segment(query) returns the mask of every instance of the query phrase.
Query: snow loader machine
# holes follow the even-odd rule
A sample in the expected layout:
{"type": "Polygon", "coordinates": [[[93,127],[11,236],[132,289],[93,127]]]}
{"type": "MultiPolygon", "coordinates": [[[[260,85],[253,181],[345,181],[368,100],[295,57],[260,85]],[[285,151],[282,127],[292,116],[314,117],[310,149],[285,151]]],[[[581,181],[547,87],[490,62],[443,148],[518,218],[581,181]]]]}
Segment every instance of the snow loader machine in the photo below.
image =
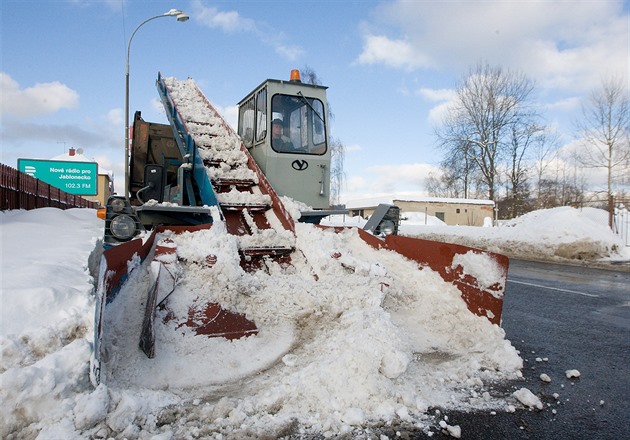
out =
{"type": "MultiPolygon", "coordinates": [[[[269,262],[289,266],[295,251],[296,217],[301,222],[319,224],[322,218],[339,213],[329,207],[331,152],[328,141],[328,112],[325,86],[302,83],[295,69],[288,80],[267,79],[238,103],[239,112],[237,133],[232,129],[204,95],[192,79],[180,80],[158,74],[156,86],[170,124],[149,123],[143,120],[140,112],[135,113],[125,194],[110,197],[100,215],[105,221],[104,242],[97,293],[94,351],[91,364],[91,380],[95,385],[103,381],[102,367],[109,357],[107,316],[112,314],[136,268],[145,265],[149,279],[143,301],[132,313],[142,318],[134,346],[151,360],[156,357],[156,328],[166,321],[174,321],[197,337],[239,339],[256,335],[259,330],[256,323],[230,305],[222,304],[220,298],[190,305],[187,314],[171,307],[185,265],[213,266],[217,261],[216,253],[209,249],[204,257],[189,261],[178,250],[176,236],[218,227],[235,238],[241,270],[247,272],[268,271],[269,262]],[[288,212],[282,197],[287,197],[303,208],[299,214],[288,212]]],[[[401,236],[397,234],[400,212],[395,205],[380,205],[363,229],[354,228],[361,239],[373,248],[394,251],[417,263],[419,269],[428,267],[438,272],[444,280],[456,286],[470,311],[500,325],[503,293],[509,260],[504,256],[457,245],[401,236]],[[490,286],[480,284],[474,274],[466,273],[456,259],[470,253],[481,254],[492,259],[502,270],[502,279],[490,286]]],[[[347,227],[334,227],[336,233],[347,227]]]]}

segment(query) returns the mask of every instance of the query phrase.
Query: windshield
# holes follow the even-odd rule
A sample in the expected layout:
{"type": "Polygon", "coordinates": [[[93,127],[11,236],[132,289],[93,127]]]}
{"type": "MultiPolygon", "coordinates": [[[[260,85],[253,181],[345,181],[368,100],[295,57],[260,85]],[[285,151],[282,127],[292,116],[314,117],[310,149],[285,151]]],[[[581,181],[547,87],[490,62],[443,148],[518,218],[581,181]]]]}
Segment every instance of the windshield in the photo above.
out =
{"type": "Polygon", "coordinates": [[[320,155],[326,153],[326,133],[324,119],[324,106],[319,99],[307,98],[301,95],[297,96],[291,95],[277,94],[272,97],[271,119],[272,147],[275,151],[285,153],[312,154],[320,155]]]}

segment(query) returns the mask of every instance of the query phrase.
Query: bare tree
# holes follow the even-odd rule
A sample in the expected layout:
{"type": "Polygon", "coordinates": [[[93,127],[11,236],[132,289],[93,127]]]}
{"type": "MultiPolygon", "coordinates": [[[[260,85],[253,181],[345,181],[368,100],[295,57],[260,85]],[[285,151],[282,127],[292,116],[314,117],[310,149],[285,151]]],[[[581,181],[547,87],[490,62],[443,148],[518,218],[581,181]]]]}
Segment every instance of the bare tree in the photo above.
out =
{"type": "Polygon", "coordinates": [[[530,157],[532,162],[533,170],[536,176],[535,189],[536,194],[535,197],[539,198],[543,179],[547,170],[554,160],[558,156],[559,140],[559,136],[557,132],[552,132],[547,129],[536,137],[535,141],[530,149],[531,153],[530,157]]]}
{"type": "Polygon", "coordinates": [[[452,145],[452,148],[447,149],[447,154],[440,164],[442,169],[442,183],[449,189],[452,194],[450,197],[459,197],[466,198],[470,197],[471,186],[475,171],[475,167],[473,162],[470,158],[469,151],[470,146],[468,142],[463,141],[458,145],[452,145]]]}
{"type": "Polygon", "coordinates": [[[508,193],[506,197],[509,202],[508,217],[512,218],[521,215],[527,211],[527,202],[529,198],[529,176],[531,167],[527,160],[528,158],[526,154],[530,149],[532,145],[544,143],[546,139],[544,135],[545,131],[544,127],[535,124],[528,120],[523,123],[523,121],[518,121],[511,126],[510,135],[510,141],[506,148],[506,181],[508,188],[508,193]]]}
{"type": "Polygon", "coordinates": [[[529,127],[537,117],[530,103],[530,96],[534,88],[533,82],[522,74],[506,71],[499,67],[492,67],[480,63],[471,69],[466,77],[457,88],[455,102],[446,116],[441,127],[435,131],[441,144],[445,149],[447,157],[465,157],[481,175],[487,188],[488,199],[495,200],[499,166],[506,154],[507,146],[511,145],[514,127],[529,127]]]}
{"type": "Polygon", "coordinates": [[[302,81],[308,84],[317,85],[322,85],[322,83],[314,69],[307,65],[300,69],[300,74],[302,81]]]}
{"type": "Polygon", "coordinates": [[[460,198],[463,197],[461,182],[449,168],[442,168],[440,173],[437,175],[431,172],[425,180],[425,189],[430,196],[435,197],[460,198]]]}
{"type": "Polygon", "coordinates": [[[587,103],[582,106],[582,119],[576,123],[578,131],[585,147],[580,157],[581,163],[587,167],[606,169],[609,216],[609,226],[612,227],[613,213],[613,190],[615,185],[624,182],[630,172],[630,107],[627,87],[621,78],[609,78],[603,80],[601,86],[592,92],[587,103]]]}
{"type": "Polygon", "coordinates": [[[582,206],[585,201],[586,188],[584,176],[581,172],[581,170],[574,158],[568,157],[551,163],[547,171],[538,183],[536,202],[537,209],[545,209],[560,206],[582,206]]]}
{"type": "Polygon", "coordinates": [[[425,180],[425,189],[429,196],[434,197],[450,197],[445,194],[444,187],[442,180],[442,176],[437,176],[431,172],[425,180]]]}
{"type": "Polygon", "coordinates": [[[344,166],[345,156],[345,148],[340,139],[336,138],[330,137],[331,158],[330,183],[330,201],[331,205],[340,205],[340,196],[345,178],[344,166]]]}

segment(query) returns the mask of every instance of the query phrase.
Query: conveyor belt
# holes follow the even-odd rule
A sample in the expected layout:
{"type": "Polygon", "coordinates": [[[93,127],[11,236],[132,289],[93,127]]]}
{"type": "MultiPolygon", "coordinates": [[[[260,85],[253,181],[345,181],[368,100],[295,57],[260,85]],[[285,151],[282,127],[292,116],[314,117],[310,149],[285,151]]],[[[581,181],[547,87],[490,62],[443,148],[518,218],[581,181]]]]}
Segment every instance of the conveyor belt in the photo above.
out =
{"type": "Polygon", "coordinates": [[[190,146],[194,155],[198,155],[210,180],[223,217],[226,223],[228,233],[239,237],[239,251],[242,256],[242,266],[249,270],[256,270],[264,267],[264,259],[270,258],[282,263],[290,263],[290,255],[294,249],[294,224],[277,195],[241,141],[239,137],[210,103],[192,79],[183,80],[161,77],[157,79],[162,92],[166,97],[174,115],[171,119],[177,121],[175,129],[182,136],[191,138],[194,145],[190,146]]]}

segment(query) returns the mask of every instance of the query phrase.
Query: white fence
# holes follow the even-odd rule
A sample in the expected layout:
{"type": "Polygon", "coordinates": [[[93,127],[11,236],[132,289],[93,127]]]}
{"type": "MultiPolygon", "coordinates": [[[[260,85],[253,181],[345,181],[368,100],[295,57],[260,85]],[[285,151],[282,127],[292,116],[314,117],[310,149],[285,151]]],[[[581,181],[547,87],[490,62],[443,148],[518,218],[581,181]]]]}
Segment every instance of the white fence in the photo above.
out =
{"type": "Polygon", "coordinates": [[[613,223],[612,228],[614,233],[620,236],[625,246],[630,246],[630,213],[626,207],[622,207],[620,208],[615,208],[613,219],[613,223]]]}

